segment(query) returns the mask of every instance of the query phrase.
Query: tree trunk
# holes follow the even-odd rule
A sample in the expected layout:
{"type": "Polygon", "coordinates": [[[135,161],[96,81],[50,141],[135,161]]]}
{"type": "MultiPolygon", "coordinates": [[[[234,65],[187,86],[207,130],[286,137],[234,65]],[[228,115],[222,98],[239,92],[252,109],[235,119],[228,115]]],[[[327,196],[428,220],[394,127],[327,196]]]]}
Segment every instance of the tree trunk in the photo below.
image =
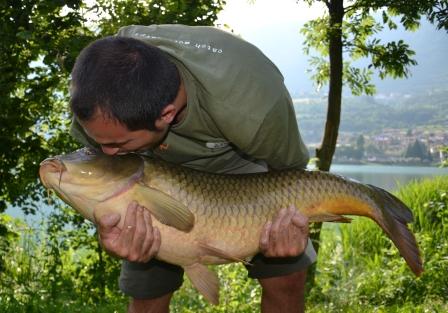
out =
{"type": "MultiPolygon", "coordinates": [[[[329,11],[329,53],[330,71],[329,88],[327,112],[325,130],[321,145],[316,151],[316,156],[318,159],[318,168],[322,171],[329,171],[336,146],[340,121],[342,88],[343,62],[342,25],[344,11],[343,0],[331,0],[327,3],[329,11]]],[[[322,223],[317,223],[313,225],[310,236],[313,242],[316,253],[318,253],[320,244],[319,240],[322,223]]],[[[315,265],[309,270],[308,279],[309,286],[313,286],[316,267],[315,265]]]]}

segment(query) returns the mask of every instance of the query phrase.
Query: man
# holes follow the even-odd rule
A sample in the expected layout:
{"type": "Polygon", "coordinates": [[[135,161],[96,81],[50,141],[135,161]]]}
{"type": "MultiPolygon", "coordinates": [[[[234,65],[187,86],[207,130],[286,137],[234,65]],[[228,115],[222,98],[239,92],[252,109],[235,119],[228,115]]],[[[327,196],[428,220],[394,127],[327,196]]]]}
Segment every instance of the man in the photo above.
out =
{"type": "MultiPolygon", "coordinates": [[[[228,33],[209,27],[192,27],[180,25],[124,26],[115,37],[109,37],[96,41],[83,50],[77,60],[72,73],[71,94],[71,108],[74,114],[71,134],[85,145],[98,148],[110,155],[138,152],[203,171],[228,174],[251,173],[305,167],[308,160],[308,153],[300,137],[291,100],[279,71],[256,47],[228,33]]],[[[128,312],[168,312],[172,293],[182,285],[182,268],[154,259],[163,239],[157,229],[152,227],[150,214],[136,202],[128,206],[123,231],[117,227],[120,216],[111,214],[99,221],[99,239],[105,249],[110,253],[124,259],[120,280],[120,289],[131,298],[128,312]]],[[[263,229],[260,241],[260,254],[255,256],[248,268],[249,276],[258,279],[262,287],[262,312],[303,312],[306,269],[315,259],[315,253],[308,239],[308,220],[292,208],[285,208],[263,229]]]]}

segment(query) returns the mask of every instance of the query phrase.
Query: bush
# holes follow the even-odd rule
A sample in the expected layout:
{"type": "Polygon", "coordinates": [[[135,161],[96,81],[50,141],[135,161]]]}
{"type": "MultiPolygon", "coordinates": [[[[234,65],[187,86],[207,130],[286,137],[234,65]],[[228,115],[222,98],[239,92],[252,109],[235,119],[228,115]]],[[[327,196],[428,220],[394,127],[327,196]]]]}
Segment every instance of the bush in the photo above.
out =
{"type": "Polygon", "coordinates": [[[349,225],[326,227],[322,239],[322,249],[319,255],[318,263],[317,286],[312,290],[309,300],[314,303],[326,303],[328,311],[335,312],[334,307],[341,309],[341,312],[353,312],[340,308],[355,307],[355,312],[366,311],[366,307],[387,308],[387,312],[405,312],[398,307],[411,307],[413,312],[419,312],[416,308],[423,307],[431,312],[448,312],[448,240],[448,176],[409,184],[400,190],[397,195],[412,209],[416,221],[410,225],[414,232],[421,251],[425,270],[421,277],[417,278],[411,272],[395,247],[375,224],[369,220],[360,218],[355,220],[349,225]]]}
{"type": "MultiPolygon", "coordinates": [[[[413,312],[448,312],[448,220],[448,177],[410,184],[401,189],[398,195],[413,211],[416,220],[411,226],[414,231],[422,253],[425,271],[419,279],[414,276],[391,242],[372,221],[359,217],[349,225],[326,223],[322,231],[322,241],[318,261],[316,283],[307,298],[307,313],[338,312],[376,312],[402,313],[413,312]]],[[[3,232],[8,235],[0,236],[0,250],[3,267],[0,273],[0,311],[5,313],[28,312],[124,312],[127,300],[118,290],[117,281],[120,262],[108,256],[99,249],[94,228],[68,208],[62,207],[40,224],[33,227],[0,214],[0,225],[4,225],[3,232]]],[[[171,311],[180,313],[205,312],[231,312],[246,313],[259,311],[261,290],[256,281],[248,278],[244,266],[237,264],[214,267],[221,280],[221,304],[215,307],[205,302],[186,278],[183,288],[173,296],[171,311]]]]}
{"type": "Polygon", "coordinates": [[[119,261],[108,256],[99,249],[92,225],[81,219],[71,211],[63,208],[50,215],[44,222],[31,226],[17,220],[9,218],[8,227],[11,233],[17,233],[16,239],[10,244],[9,252],[5,256],[3,273],[0,273],[0,309],[1,313],[34,312],[112,312],[121,306],[120,312],[124,310],[126,299],[118,290],[117,281],[119,270],[119,261]]]}

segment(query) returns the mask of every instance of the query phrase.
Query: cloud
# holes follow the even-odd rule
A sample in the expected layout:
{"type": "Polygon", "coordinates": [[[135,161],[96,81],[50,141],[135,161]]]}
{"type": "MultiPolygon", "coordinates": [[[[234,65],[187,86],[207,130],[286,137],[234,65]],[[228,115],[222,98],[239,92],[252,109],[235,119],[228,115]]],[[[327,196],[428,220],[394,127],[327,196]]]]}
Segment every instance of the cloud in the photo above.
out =
{"type": "Polygon", "coordinates": [[[290,24],[301,25],[307,21],[322,15],[326,11],[322,5],[314,5],[310,7],[302,1],[298,3],[294,0],[257,0],[253,1],[243,0],[228,0],[224,9],[219,15],[218,24],[227,24],[238,33],[243,34],[250,31],[261,28],[266,29],[273,25],[286,24],[290,24]]]}

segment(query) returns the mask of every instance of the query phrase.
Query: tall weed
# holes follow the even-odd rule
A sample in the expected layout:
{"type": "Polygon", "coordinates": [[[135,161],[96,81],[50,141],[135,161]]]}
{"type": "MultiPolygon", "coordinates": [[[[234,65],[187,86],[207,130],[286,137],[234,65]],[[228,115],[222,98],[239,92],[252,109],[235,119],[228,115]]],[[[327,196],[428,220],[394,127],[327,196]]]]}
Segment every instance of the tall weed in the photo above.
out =
{"type": "Polygon", "coordinates": [[[31,226],[17,220],[11,220],[9,227],[18,234],[5,258],[4,265],[5,269],[0,275],[0,312],[4,313],[31,312],[113,312],[117,306],[124,308],[126,298],[118,291],[117,280],[119,269],[119,261],[108,256],[99,249],[92,225],[74,215],[71,210],[66,211],[62,208],[46,218],[39,224],[31,226]]]}
{"type": "MultiPolygon", "coordinates": [[[[419,279],[413,275],[391,242],[372,221],[358,217],[349,225],[325,224],[322,233],[322,240],[317,269],[316,284],[307,297],[307,312],[313,313],[334,312],[376,312],[400,313],[415,312],[448,312],[448,230],[448,177],[409,184],[399,191],[398,195],[413,211],[416,220],[411,226],[415,233],[422,252],[425,270],[419,279]]],[[[66,207],[61,206],[41,224],[31,227],[22,222],[0,215],[2,225],[6,225],[3,230],[8,236],[0,236],[1,267],[0,272],[0,312],[10,313],[23,312],[125,312],[127,300],[118,290],[117,283],[120,262],[108,256],[99,248],[93,227],[66,207]]],[[[183,287],[175,294],[170,311],[177,313],[207,312],[231,312],[246,313],[259,311],[261,291],[256,281],[248,279],[245,268],[237,264],[214,267],[221,280],[221,305],[215,307],[205,302],[186,279],[183,287]]]]}
{"type": "MultiPolygon", "coordinates": [[[[369,220],[360,218],[355,220],[349,225],[341,225],[325,228],[322,241],[323,248],[320,252],[317,280],[317,286],[312,291],[310,299],[316,303],[331,303],[340,308],[355,306],[371,306],[379,308],[392,308],[398,306],[417,306],[430,303],[437,304],[428,312],[443,312],[448,311],[448,242],[448,177],[443,177],[430,180],[412,183],[400,189],[397,195],[412,209],[415,219],[414,223],[409,226],[414,230],[421,251],[425,270],[421,277],[416,278],[408,268],[405,262],[400,256],[398,251],[377,226],[369,220]]],[[[374,312],[384,312],[380,309],[374,312]]],[[[390,311],[395,312],[396,308],[390,311]]]]}

